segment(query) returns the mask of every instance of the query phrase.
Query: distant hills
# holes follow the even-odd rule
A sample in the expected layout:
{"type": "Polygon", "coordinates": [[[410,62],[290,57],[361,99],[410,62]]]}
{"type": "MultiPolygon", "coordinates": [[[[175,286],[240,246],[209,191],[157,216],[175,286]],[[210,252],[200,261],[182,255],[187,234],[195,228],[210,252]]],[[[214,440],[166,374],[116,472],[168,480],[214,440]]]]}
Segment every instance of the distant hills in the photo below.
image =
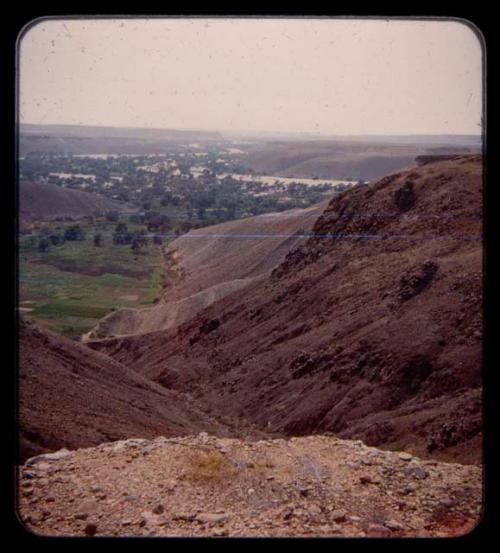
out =
{"type": "Polygon", "coordinates": [[[163,153],[178,142],[203,141],[221,140],[222,136],[218,132],[165,129],[131,128],[67,125],[44,125],[20,124],[19,153],[21,157],[30,153],[77,154],[145,154],[163,153]]]}
{"type": "Polygon", "coordinates": [[[441,142],[435,136],[430,143],[425,143],[425,137],[400,137],[401,141],[397,142],[397,137],[380,137],[354,137],[348,140],[316,140],[292,142],[288,141],[278,141],[253,147],[243,162],[248,168],[258,173],[287,177],[315,177],[329,179],[354,179],[369,180],[378,178],[390,172],[412,165],[417,156],[426,155],[470,153],[480,153],[480,145],[460,145],[458,137],[441,142]],[[394,143],[389,142],[394,138],[394,143]]]}
{"type": "Polygon", "coordinates": [[[126,204],[112,200],[100,195],[62,187],[52,184],[41,184],[22,180],[19,185],[19,220],[28,221],[40,219],[53,219],[61,217],[76,218],[93,215],[97,212],[118,211],[130,209],[126,204]]]}

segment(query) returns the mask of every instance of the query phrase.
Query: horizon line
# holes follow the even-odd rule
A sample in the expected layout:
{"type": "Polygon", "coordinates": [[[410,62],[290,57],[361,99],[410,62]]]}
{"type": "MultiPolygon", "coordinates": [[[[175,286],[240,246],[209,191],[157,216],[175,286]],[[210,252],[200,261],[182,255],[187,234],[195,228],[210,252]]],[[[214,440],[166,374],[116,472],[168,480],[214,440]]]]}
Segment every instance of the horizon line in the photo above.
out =
{"type": "Polygon", "coordinates": [[[337,134],[320,131],[311,131],[291,130],[287,131],[269,130],[229,129],[207,128],[183,127],[161,127],[145,126],[123,125],[80,123],[36,123],[19,121],[19,125],[27,125],[43,127],[94,127],[102,129],[129,129],[140,130],[163,131],[200,132],[204,132],[258,134],[272,134],[291,135],[295,134],[316,135],[335,137],[380,137],[437,136],[464,136],[479,137],[483,136],[483,132],[477,133],[468,132],[442,133],[436,132],[424,133],[418,132],[396,133],[377,133],[373,132],[367,133],[337,134]]]}

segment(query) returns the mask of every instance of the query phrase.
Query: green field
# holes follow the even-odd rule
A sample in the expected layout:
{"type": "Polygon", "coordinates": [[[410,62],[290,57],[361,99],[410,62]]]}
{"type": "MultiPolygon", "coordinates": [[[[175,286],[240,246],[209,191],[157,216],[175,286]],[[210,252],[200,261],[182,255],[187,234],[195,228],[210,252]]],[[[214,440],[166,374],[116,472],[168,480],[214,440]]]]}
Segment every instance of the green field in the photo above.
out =
{"type": "MultiPolygon", "coordinates": [[[[163,276],[161,246],[150,243],[138,253],[134,253],[129,245],[114,245],[111,235],[114,224],[107,225],[103,221],[90,223],[79,223],[86,233],[86,239],[82,241],[67,241],[42,252],[37,248],[37,240],[21,239],[19,250],[19,307],[23,316],[55,331],[77,340],[111,310],[126,307],[140,308],[150,306],[161,291],[163,276]],[[103,233],[102,246],[94,247],[93,236],[98,232],[103,233]]],[[[48,230],[64,230],[64,223],[49,223],[44,226],[48,230]]]]}

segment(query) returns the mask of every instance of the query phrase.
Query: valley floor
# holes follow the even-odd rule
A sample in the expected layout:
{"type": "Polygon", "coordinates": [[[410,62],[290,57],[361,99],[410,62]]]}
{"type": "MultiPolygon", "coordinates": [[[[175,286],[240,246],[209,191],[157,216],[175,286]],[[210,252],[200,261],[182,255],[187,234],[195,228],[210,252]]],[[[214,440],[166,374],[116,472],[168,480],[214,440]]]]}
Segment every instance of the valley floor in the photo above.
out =
{"type": "Polygon", "coordinates": [[[463,465],[419,459],[405,452],[391,452],[365,446],[362,442],[343,440],[328,434],[297,438],[251,441],[212,437],[203,432],[198,435],[178,438],[132,439],[74,451],[63,450],[29,459],[20,470],[18,513],[25,526],[36,534],[54,536],[248,536],[358,537],[457,536],[470,532],[481,518],[482,468],[477,465],[463,465]]]}

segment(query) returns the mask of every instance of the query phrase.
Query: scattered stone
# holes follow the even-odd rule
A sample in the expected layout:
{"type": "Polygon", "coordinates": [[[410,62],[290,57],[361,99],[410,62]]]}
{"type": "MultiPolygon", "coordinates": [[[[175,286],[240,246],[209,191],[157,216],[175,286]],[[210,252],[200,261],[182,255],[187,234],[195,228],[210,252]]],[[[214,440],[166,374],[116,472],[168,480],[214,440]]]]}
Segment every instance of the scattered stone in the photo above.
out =
{"type": "Polygon", "coordinates": [[[178,513],[171,518],[175,521],[181,521],[192,522],[196,519],[196,515],[194,514],[180,513],[178,513]]]}
{"type": "MultiPolygon", "coordinates": [[[[336,522],[343,522],[346,520],[347,514],[345,511],[341,510],[334,510],[330,515],[332,519],[336,522]]],[[[351,519],[352,521],[352,516],[351,519]]]]}
{"type": "Polygon", "coordinates": [[[371,476],[367,475],[363,475],[359,477],[359,480],[361,484],[366,484],[373,483],[373,480],[371,476]]]}
{"type": "Polygon", "coordinates": [[[84,529],[84,533],[88,536],[94,536],[97,532],[97,524],[93,523],[88,523],[85,527],[84,529]]]}
{"type": "Polygon", "coordinates": [[[385,526],[384,525],[371,523],[367,527],[367,531],[369,535],[376,536],[384,537],[392,535],[391,534],[391,530],[385,526]]]}
{"type": "Polygon", "coordinates": [[[401,460],[405,461],[409,461],[413,459],[413,456],[410,454],[406,452],[399,452],[398,454],[398,458],[401,460]]]}
{"type": "Polygon", "coordinates": [[[407,467],[406,466],[403,472],[406,476],[411,477],[417,480],[422,480],[428,477],[429,476],[429,472],[421,466],[417,464],[415,465],[411,465],[407,467]]]}
{"type": "Polygon", "coordinates": [[[396,521],[392,520],[389,520],[385,522],[384,525],[385,526],[391,530],[398,531],[404,530],[405,527],[403,525],[396,521]]]}
{"type": "Polygon", "coordinates": [[[227,521],[230,517],[226,514],[212,513],[200,513],[196,515],[196,520],[202,523],[209,524],[216,524],[227,521]]]}
{"type": "Polygon", "coordinates": [[[127,519],[128,520],[123,520],[121,523],[122,526],[128,526],[132,525],[132,521],[127,519]]]}
{"type": "MultiPolygon", "coordinates": [[[[200,447],[200,437],[189,436],[166,441],[153,455],[143,458],[135,440],[122,442],[122,452],[112,452],[116,444],[76,451],[71,463],[76,472],[64,462],[56,465],[62,470],[54,479],[38,467],[46,460],[32,466],[36,479],[27,478],[24,466],[20,471],[19,495],[21,520],[36,520],[36,531],[46,535],[95,534],[119,536],[282,536],[330,536],[339,535],[353,537],[420,536],[425,524],[430,524],[426,531],[430,536],[453,535],[455,528],[443,527],[435,517],[436,513],[460,516],[472,526],[480,506],[481,490],[481,466],[425,462],[404,452],[380,452],[374,448],[327,436],[312,436],[283,441],[231,443],[231,448],[238,452],[238,464],[229,459],[232,472],[221,480],[194,482],[178,477],[183,472],[189,477],[191,468],[182,456],[200,447]],[[132,455],[136,455],[136,465],[126,465],[124,460],[132,455]],[[257,471],[245,470],[253,459],[257,471]],[[266,465],[275,465],[272,474],[266,473],[266,465]],[[383,493],[374,485],[383,480],[383,493]],[[102,503],[98,498],[107,494],[111,497],[102,503]],[[363,469],[357,473],[348,463],[363,469]],[[71,473],[71,484],[63,484],[71,473]],[[262,481],[268,491],[258,487],[262,481]],[[260,458],[265,447],[266,458],[260,458]],[[90,534],[84,531],[90,524],[90,534]],[[363,516],[350,515],[351,511],[363,516]]],[[[202,450],[220,450],[218,438],[206,435],[211,445],[202,450]]]]}
{"type": "Polygon", "coordinates": [[[304,497],[310,496],[309,495],[312,490],[312,488],[304,486],[298,488],[299,494],[304,497]]]}
{"type": "Polygon", "coordinates": [[[401,489],[401,493],[404,495],[407,495],[412,493],[416,491],[416,487],[412,484],[408,484],[401,489]]]}
{"type": "Polygon", "coordinates": [[[74,453],[64,448],[52,453],[48,453],[37,456],[30,459],[25,463],[28,466],[32,465],[41,461],[55,461],[64,459],[72,456],[74,453]]]}

